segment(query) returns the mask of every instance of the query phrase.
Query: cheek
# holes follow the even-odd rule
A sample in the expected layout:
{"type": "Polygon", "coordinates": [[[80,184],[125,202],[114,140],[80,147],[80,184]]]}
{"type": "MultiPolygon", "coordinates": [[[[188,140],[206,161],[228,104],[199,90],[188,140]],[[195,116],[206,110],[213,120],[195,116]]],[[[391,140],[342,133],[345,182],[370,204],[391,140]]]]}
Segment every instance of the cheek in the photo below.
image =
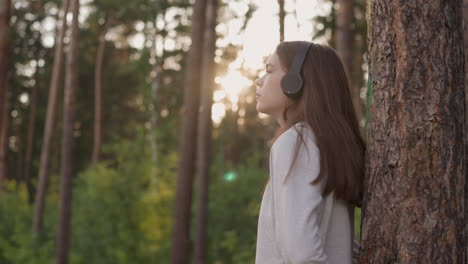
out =
{"type": "Polygon", "coordinates": [[[257,105],[257,110],[269,114],[280,111],[286,104],[287,98],[282,91],[280,84],[280,78],[276,77],[277,78],[269,78],[265,80],[264,91],[262,91],[262,97],[258,100],[257,105]]]}
{"type": "Polygon", "coordinates": [[[272,74],[265,80],[265,84],[266,92],[269,93],[273,93],[278,94],[276,93],[282,92],[281,89],[281,77],[283,76],[280,76],[272,74]]]}

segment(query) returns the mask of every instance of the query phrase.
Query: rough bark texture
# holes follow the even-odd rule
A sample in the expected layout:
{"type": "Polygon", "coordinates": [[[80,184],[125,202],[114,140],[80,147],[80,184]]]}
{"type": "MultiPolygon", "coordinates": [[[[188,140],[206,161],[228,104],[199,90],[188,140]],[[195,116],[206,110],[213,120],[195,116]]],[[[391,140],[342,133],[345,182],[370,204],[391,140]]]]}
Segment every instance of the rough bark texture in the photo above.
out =
{"type": "Polygon", "coordinates": [[[367,0],[369,63],[373,94],[371,104],[368,136],[367,171],[364,184],[364,197],[362,227],[361,262],[369,263],[467,263],[466,250],[467,242],[466,235],[467,221],[465,217],[466,171],[466,151],[463,143],[465,102],[464,81],[464,61],[462,19],[462,0],[446,1],[439,0],[423,1],[409,0],[405,1],[367,0]]]}
{"type": "Polygon", "coordinates": [[[8,68],[7,66],[8,62],[9,32],[11,1],[9,0],[4,0],[0,5],[0,191],[2,188],[2,183],[6,176],[6,162],[8,121],[9,114],[8,107],[8,100],[7,77],[8,68]]]}
{"type": "MultiPolygon", "coordinates": [[[[466,158],[466,164],[468,164],[468,0],[463,0],[463,14],[464,36],[464,43],[465,65],[465,138],[465,147],[467,155],[466,158]]],[[[468,222],[468,189],[465,193],[465,218],[468,222]]],[[[468,257],[468,241],[466,246],[467,252],[467,259],[468,257]]],[[[466,236],[468,240],[468,227],[466,232],[466,236]]],[[[468,174],[468,170],[467,168],[467,173],[468,174]]],[[[468,175],[467,176],[468,180],[468,175]]]]}
{"type": "Polygon", "coordinates": [[[203,50],[204,57],[202,70],[201,101],[201,105],[199,117],[198,143],[197,168],[198,188],[197,197],[196,231],[194,261],[195,264],[203,264],[207,263],[207,228],[208,210],[209,174],[209,170],[211,162],[211,153],[212,127],[211,110],[213,102],[212,98],[215,83],[213,82],[215,76],[214,71],[214,58],[216,46],[216,33],[215,29],[216,25],[217,11],[218,0],[207,0],[207,6],[205,40],[203,50]]]}
{"type": "Polygon", "coordinates": [[[64,113],[62,143],[61,147],[60,190],[60,199],[59,224],[57,236],[57,249],[56,264],[67,264],[69,257],[69,243],[71,215],[72,188],[73,168],[73,126],[75,118],[75,110],[76,92],[78,84],[78,60],[79,28],[78,21],[80,0],[73,0],[72,10],[73,18],[72,20],[70,44],[67,54],[66,77],[64,96],[64,113]]]}
{"type": "Polygon", "coordinates": [[[35,234],[39,234],[42,228],[42,223],[46,191],[47,187],[48,168],[50,156],[50,151],[52,144],[53,131],[55,120],[55,115],[57,100],[57,96],[60,83],[60,75],[63,59],[63,40],[67,25],[66,20],[66,14],[68,13],[69,3],[70,0],[63,0],[62,7],[61,27],[59,29],[55,43],[54,57],[54,61],[50,86],[47,109],[46,120],[40,158],[38,181],[38,190],[36,194],[35,205],[33,219],[33,231],[35,234]]]}
{"type": "Polygon", "coordinates": [[[200,90],[202,54],[205,20],[206,0],[196,0],[193,8],[191,32],[191,45],[188,53],[184,83],[184,102],[182,112],[182,125],[179,143],[179,162],[177,174],[177,180],[175,208],[171,252],[171,264],[185,264],[189,263],[190,237],[190,225],[193,184],[194,171],[195,167],[197,130],[198,116],[200,102],[200,90]]]}

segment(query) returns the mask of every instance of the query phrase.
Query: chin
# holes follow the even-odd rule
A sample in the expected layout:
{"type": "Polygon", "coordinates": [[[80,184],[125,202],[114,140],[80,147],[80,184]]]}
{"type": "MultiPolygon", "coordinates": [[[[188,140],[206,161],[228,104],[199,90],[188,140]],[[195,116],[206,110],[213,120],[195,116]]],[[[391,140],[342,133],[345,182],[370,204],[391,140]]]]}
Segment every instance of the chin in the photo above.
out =
{"type": "Polygon", "coordinates": [[[265,114],[270,115],[270,111],[267,110],[269,109],[266,109],[263,107],[262,106],[260,103],[257,103],[256,108],[257,111],[263,114],[265,114]]]}
{"type": "Polygon", "coordinates": [[[264,110],[262,109],[261,104],[257,102],[256,109],[258,112],[265,114],[264,110]]]}

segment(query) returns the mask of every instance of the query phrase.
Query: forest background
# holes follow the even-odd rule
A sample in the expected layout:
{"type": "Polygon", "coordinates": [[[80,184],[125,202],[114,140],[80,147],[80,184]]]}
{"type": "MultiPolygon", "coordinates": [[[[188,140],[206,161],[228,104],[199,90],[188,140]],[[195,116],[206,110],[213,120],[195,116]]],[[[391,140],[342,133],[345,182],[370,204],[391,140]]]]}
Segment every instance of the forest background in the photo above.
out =
{"type": "MultiPolygon", "coordinates": [[[[0,263],[50,263],[58,256],[75,263],[169,263],[171,258],[176,202],[189,201],[189,246],[191,258],[202,258],[208,263],[254,263],[256,232],[262,190],[268,175],[269,141],[274,135],[278,125],[270,117],[257,113],[255,106],[255,79],[263,73],[265,60],[279,42],[286,40],[307,40],[331,46],[339,53],[349,73],[355,103],[363,135],[366,127],[367,74],[365,0],[270,1],[262,0],[205,1],[205,6],[197,8],[193,1],[179,0],[62,0],[14,0],[2,2],[2,30],[9,42],[2,51],[1,80],[5,80],[6,88],[1,90],[0,177],[0,263]],[[200,132],[191,140],[199,146],[195,149],[184,150],[184,119],[192,108],[187,97],[188,91],[199,94],[201,104],[209,105],[209,111],[200,111],[197,126],[200,132]],[[210,153],[209,157],[199,158],[190,171],[209,175],[209,183],[203,183],[194,173],[186,188],[193,189],[193,196],[176,200],[178,175],[184,174],[181,161],[204,155],[196,153],[210,153]],[[201,68],[194,50],[199,47],[199,57],[213,64],[201,68]],[[202,87],[190,87],[190,80],[195,80],[198,73],[202,87]],[[200,10],[204,10],[206,21],[200,21],[200,10]],[[212,69],[197,73],[197,68],[212,69]],[[181,159],[182,153],[193,155],[181,159]],[[70,12],[64,20],[64,9],[70,12]]],[[[360,239],[360,209],[355,214],[355,234],[360,239]]]]}

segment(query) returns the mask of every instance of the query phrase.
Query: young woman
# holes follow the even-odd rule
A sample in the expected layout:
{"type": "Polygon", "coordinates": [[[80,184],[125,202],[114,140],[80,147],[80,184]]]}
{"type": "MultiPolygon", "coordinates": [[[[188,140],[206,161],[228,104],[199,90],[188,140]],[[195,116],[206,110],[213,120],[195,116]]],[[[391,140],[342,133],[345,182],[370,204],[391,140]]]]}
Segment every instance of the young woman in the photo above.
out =
{"type": "Polygon", "coordinates": [[[256,80],[257,90],[257,110],[274,117],[279,124],[280,132],[271,147],[270,154],[269,177],[264,189],[258,222],[256,257],[255,264],[300,264],[311,263],[345,264],[352,263],[354,206],[361,207],[365,144],[361,136],[352,102],[347,74],[340,59],[332,48],[323,45],[302,41],[281,42],[268,58],[265,75],[256,80]],[[294,75],[295,70],[303,81],[294,81],[295,77],[283,77],[287,75],[294,75]],[[301,88],[293,94],[289,92],[295,88],[301,88]],[[301,49],[303,53],[303,61],[300,60],[301,49]]]}

